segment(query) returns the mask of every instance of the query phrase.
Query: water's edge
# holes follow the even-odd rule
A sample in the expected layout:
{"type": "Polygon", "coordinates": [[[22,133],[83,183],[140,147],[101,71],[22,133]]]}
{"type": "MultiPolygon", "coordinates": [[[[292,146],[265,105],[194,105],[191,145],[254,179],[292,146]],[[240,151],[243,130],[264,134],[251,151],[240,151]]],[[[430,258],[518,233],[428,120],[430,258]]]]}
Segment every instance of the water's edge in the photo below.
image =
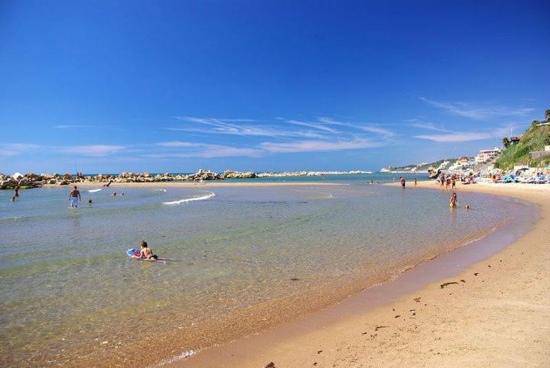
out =
{"type": "MultiPolygon", "coordinates": [[[[301,335],[369,311],[396,301],[405,296],[410,295],[428,285],[444,279],[456,276],[472,266],[497,254],[531,231],[540,218],[540,209],[533,203],[510,196],[500,196],[484,193],[482,194],[503,200],[512,200],[529,207],[529,216],[518,221],[509,221],[487,230],[482,236],[467,240],[452,249],[424,259],[413,265],[408,266],[396,273],[374,284],[366,285],[360,290],[348,295],[339,301],[263,330],[249,334],[225,343],[201,349],[200,351],[190,350],[184,351],[176,356],[166,358],[149,367],[195,367],[205,365],[210,366],[227,362],[228,358],[237,358],[261,351],[263,347],[267,347],[296,335],[301,335]]],[[[417,188],[423,190],[435,190],[430,188],[417,188]]]]}

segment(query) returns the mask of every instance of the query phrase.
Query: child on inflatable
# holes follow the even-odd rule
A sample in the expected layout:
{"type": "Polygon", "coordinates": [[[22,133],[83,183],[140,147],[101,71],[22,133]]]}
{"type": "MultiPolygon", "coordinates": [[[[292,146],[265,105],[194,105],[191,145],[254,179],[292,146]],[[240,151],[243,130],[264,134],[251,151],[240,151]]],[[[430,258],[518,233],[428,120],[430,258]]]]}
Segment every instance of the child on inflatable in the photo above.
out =
{"type": "Polygon", "coordinates": [[[148,246],[147,242],[146,241],[142,241],[140,245],[141,249],[138,257],[137,258],[148,260],[157,260],[158,256],[154,254],[152,250],[148,246]]]}

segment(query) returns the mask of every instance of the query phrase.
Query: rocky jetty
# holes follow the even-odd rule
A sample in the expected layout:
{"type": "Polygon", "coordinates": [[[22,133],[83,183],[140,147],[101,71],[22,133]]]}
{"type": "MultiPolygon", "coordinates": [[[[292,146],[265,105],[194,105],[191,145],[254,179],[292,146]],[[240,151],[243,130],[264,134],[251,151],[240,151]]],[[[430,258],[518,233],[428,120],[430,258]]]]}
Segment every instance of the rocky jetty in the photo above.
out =
{"type": "Polygon", "coordinates": [[[43,175],[32,174],[32,173],[24,175],[17,173],[11,176],[2,174],[0,172],[0,189],[13,189],[18,186],[22,188],[33,188],[42,186],[44,179],[43,175]]]}
{"type": "Polygon", "coordinates": [[[259,175],[254,172],[245,172],[229,171],[225,171],[222,175],[224,179],[248,179],[257,178],[258,176],[259,175]]]}
{"type": "Polygon", "coordinates": [[[12,175],[5,175],[0,173],[0,189],[13,189],[17,186],[24,188],[36,188],[45,185],[66,185],[80,183],[95,183],[99,184],[118,183],[141,183],[198,181],[233,179],[247,179],[256,178],[257,174],[253,172],[226,171],[219,173],[201,169],[197,172],[192,174],[175,174],[169,173],[159,174],[123,172],[119,174],[107,174],[87,175],[79,174],[75,175],[67,174],[40,174],[30,173],[24,174],[16,173],[12,175]]]}

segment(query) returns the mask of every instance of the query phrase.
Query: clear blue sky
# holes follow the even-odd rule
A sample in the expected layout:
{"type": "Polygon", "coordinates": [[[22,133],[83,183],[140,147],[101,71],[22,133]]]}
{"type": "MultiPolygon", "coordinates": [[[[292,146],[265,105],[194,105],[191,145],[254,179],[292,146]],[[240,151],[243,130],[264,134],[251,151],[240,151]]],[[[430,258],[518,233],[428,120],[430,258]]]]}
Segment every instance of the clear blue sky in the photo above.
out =
{"type": "Polygon", "coordinates": [[[479,149],[499,145],[504,134],[519,133],[550,106],[550,1],[187,1],[0,1],[0,172],[26,171],[59,172],[117,172],[122,170],[192,171],[198,168],[251,170],[340,169],[378,169],[383,166],[435,160],[447,156],[473,154],[479,149]]]}

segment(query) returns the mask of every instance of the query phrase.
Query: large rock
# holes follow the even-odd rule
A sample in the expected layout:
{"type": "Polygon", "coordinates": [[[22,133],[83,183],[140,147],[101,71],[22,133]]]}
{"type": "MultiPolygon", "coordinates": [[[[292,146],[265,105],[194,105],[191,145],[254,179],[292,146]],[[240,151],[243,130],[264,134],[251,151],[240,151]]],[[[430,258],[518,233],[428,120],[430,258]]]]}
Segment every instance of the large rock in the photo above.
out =
{"type": "Polygon", "coordinates": [[[224,179],[236,179],[234,178],[241,179],[245,179],[256,178],[257,174],[254,172],[247,172],[229,171],[225,171],[222,175],[224,179]]]}

